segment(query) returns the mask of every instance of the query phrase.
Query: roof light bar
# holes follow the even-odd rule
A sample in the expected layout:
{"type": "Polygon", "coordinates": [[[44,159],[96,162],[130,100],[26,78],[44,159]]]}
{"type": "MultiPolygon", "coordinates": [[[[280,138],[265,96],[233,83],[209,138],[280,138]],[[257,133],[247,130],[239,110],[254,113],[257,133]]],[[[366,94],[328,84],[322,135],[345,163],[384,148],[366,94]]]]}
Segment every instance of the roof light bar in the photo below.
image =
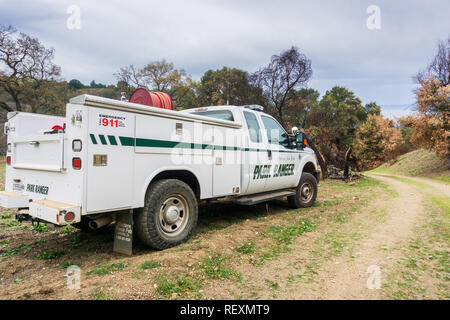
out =
{"type": "Polygon", "coordinates": [[[242,107],[246,108],[251,109],[251,110],[263,112],[264,111],[264,107],[260,105],[246,105],[242,107]]]}

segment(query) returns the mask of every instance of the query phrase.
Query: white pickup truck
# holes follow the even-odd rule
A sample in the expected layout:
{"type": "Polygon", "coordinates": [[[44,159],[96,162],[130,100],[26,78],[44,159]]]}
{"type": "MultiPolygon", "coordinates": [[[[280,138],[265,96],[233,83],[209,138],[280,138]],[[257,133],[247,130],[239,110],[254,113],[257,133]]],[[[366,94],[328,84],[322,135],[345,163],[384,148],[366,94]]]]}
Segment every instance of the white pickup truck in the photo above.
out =
{"type": "Polygon", "coordinates": [[[264,113],[260,106],[218,106],[177,111],[162,109],[89,95],[81,95],[70,100],[66,107],[66,117],[60,117],[20,112],[10,112],[5,127],[7,138],[7,157],[5,191],[0,191],[0,206],[20,209],[17,218],[50,223],[61,226],[71,224],[82,229],[96,229],[116,221],[117,212],[126,212],[134,218],[133,229],[141,241],[156,249],[164,249],[181,243],[189,238],[197,222],[198,214],[197,206],[200,201],[224,198],[246,205],[287,197],[290,205],[295,208],[312,206],[316,198],[319,173],[314,152],[306,146],[304,133],[288,134],[274,118],[264,113]]]}

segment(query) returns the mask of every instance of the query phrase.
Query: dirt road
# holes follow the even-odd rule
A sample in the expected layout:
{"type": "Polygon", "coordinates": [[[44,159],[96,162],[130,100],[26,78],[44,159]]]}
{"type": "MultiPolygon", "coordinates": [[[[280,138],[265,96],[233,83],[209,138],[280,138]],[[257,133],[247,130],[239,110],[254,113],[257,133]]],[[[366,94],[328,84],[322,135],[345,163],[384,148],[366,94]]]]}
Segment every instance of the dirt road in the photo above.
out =
{"type": "Polygon", "coordinates": [[[407,241],[413,236],[413,230],[425,213],[422,194],[408,184],[389,178],[377,176],[376,178],[388,184],[398,193],[398,197],[382,202],[376,202],[371,205],[376,206],[377,210],[386,210],[386,215],[383,222],[370,226],[371,230],[366,238],[362,239],[355,249],[356,253],[354,258],[342,257],[326,265],[323,270],[324,274],[319,276],[324,278],[327,285],[323,288],[324,292],[321,298],[332,299],[381,299],[384,293],[381,286],[384,277],[395,269],[395,264],[401,257],[401,252],[395,248],[407,245],[407,241]],[[381,281],[376,282],[377,276],[381,281]]]}

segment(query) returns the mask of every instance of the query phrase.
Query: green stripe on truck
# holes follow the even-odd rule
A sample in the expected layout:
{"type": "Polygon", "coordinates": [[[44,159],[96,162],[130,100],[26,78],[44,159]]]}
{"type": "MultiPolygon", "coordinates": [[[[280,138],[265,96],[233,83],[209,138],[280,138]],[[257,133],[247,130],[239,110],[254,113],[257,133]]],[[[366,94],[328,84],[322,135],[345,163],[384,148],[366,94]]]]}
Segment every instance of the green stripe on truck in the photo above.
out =
{"type": "Polygon", "coordinates": [[[117,145],[117,142],[115,136],[112,136],[108,135],[108,138],[111,145],[117,145]]]}
{"type": "Polygon", "coordinates": [[[100,140],[103,145],[107,145],[106,139],[105,139],[104,135],[99,135],[100,140]]]}
{"type": "Polygon", "coordinates": [[[97,144],[97,142],[94,134],[90,134],[90,137],[93,144],[97,144]]]}
{"type": "Polygon", "coordinates": [[[125,137],[119,136],[120,144],[121,142],[122,146],[134,146],[135,144],[135,139],[131,137],[125,137]]]}
{"type": "MultiPolygon", "coordinates": [[[[119,136],[118,138],[122,146],[150,147],[157,148],[171,148],[194,149],[211,149],[218,150],[237,151],[244,150],[242,151],[259,152],[266,152],[270,151],[274,152],[291,153],[299,153],[302,151],[294,150],[260,149],[250,148],[246,148],[226,146],[221,146],[206,144],[202,144],[183,142],[172,141],[151,139],[139,138],[127,137],[119,136]]],[[[119,144],[118,143],[116,137],[107,135],[110,144],[115,146],[119,144]]],[[[100,140],[102,144],[106,145],[108,143],[103,135],[99,135],[100,140]]],[[[91,139],[94,144],[97,144],[94,134],[90,134],[91,139]]]]}

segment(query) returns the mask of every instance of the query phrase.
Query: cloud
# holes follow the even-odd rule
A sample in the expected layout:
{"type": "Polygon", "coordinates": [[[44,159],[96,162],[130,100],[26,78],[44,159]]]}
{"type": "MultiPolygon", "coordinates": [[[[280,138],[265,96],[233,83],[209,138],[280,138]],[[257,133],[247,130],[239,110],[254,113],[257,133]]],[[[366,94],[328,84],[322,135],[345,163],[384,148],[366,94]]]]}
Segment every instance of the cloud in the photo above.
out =
{"type": "Polygon", "coordinates": [[[0,1],[1,7],[0,18],[3,23],[11,23],[21,30],[39,37],[47,46],[53,46],[56,51],[56,62],[62,66],[63,76],[68,80],[76,78],[87,84],[94,79],[98,82],[107,83],[115,82],[113,75],[120,67],[130,64],[140,65],[163,58],[173,62],[179,68],[183,68],[197,80],[207,69],[220,68],[224,65],[254,71],[269,61],[270,57],[293,45],[297,46],[311,59],[314,73],[310,85],[323,93],[334,85],[343,85],[353,90],[365,102],[376,101],[382,104],[409,104],[413,102],[412,90],[414,86],[411,77],[426,65],[435,52],[437,40],[449,37],[450,21],[446,15],[450,10],[450,1],[424,1],[414,0],[406,2],[394,1],[313,1],[202,1],[198,0],[182,1],[39,1],[0,1]],[[381,30],[370,30],[366,28],[367,7],[373,3],[381,8],[381,30]],[[68,15],[66,10],[73,3],[81,8],[81,30],[69,30],[66,26],[68,15]]]}

